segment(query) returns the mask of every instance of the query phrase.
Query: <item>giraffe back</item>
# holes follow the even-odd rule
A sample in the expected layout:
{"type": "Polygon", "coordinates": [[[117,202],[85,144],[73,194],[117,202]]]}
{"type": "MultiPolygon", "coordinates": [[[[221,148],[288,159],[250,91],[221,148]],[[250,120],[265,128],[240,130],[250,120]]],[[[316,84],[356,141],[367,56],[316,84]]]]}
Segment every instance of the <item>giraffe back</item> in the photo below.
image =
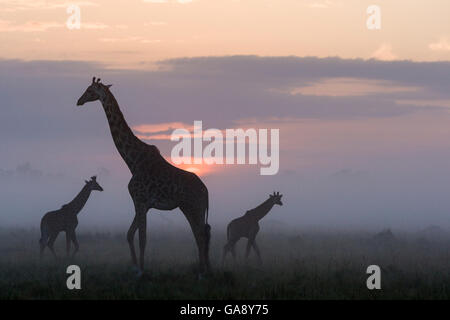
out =
{"type": "Polygon", "coordinates": [[[70,229],[74,229],[78,224],[78,220],[76,214],[71,214],[71,213],[67,206],[63,206],[61,209],[49,212],[44,215],[41,221],[41,228],[45,227],[50,233],[65,231],[70,229]]]}

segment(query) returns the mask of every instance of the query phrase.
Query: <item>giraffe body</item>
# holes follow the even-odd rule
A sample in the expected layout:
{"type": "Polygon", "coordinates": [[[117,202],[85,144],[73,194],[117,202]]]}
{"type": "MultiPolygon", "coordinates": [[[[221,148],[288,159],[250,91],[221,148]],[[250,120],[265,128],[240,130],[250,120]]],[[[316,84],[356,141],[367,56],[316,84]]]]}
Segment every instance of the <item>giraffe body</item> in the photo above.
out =
{"type": "Polygon", "coordinates": [[[40,245],[40,255],[42,256],[47,245],[56,258],[56,254],[53,247],[55,240],[60,232],[66,232],[66,242],[67,256],[70,252],[70,245],[73,241],[75,248],[73,255],[78,251],[79,245],[76,236],[75,230],[78,224],[78,220],[77,216],[84,206],[93,190],[103,191],[103,188],[96,182],[96,177],[92,177],[90,181],[85,181],[86,183],[76,197],[69,203],[64,205],[58,210],[46,213],[41,220],[40,228],[41,230],[41,237],[39,241],[40,245]]]}
{"type": "Polygon", "coordinates": [[[261,258],[260,251],[256,243],[256,236],[260,229],[259,222],[272,208],[275,204],[282,205],[281,198],[283,196],[278,193],[268,196],[270,198],[257,207],[248,211],[242,216],[231,221],[227,227],[227,242],[223,250],[223,262],[224,264],[227,253],[231,251],[233,258],[236,258],[235,247],[236,243],[242,238],[248,238],[246,253],[246,258],[248,257],[252,246],[255,251],[260,262],[261,262],[261,258]]]}
{"type": "Polygon", "coordinates": [[[187,219],[193,232],[199,252],[200,272],[209,271],[209,253],[210,227],[208,223],[208,190],[198,176],[193,173],[180,169],[167,162],[154,145],[149,145],[137,138],[127,124],[116,100],[108,86],[104,85],[94,78],[92,83],[78,101],[76,105],[82,105],[87,102],[99,100],[101,102],[107,118],[114,143],[119,153],[127,165],[132,175],[128,185],[128,189],[135,208],[135,215],[127,234],[131,257],[133,264],[139,268],[139,273],[143,273],[146,242],[147,213],[150,209],[169,210],[180,208],[187,219]],[[137,230],[139,230],[139,267],[137,260],[134,244],[134,237],[137,230]]]}

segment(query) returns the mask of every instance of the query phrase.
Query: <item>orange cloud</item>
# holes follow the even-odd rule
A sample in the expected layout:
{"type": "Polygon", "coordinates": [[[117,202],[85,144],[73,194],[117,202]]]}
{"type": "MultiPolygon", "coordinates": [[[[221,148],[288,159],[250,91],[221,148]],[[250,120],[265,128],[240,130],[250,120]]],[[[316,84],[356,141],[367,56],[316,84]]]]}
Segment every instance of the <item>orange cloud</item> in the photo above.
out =
{"type": "Polygon", "coordinates": [[[445,37],[441,37],[439,41],[429,44],[429,49],[433,51],[450,51],[450,43],[449,39],[445,37]]]}
{"type": "Polygon", "coordinates": [[[355,78],[329,78],[308,85],[303,87],[297,88],[290,90],[290,95],[296,95],[298,94],[310,96],[331,96],[335,97],[358,96],[364,96],[379,93],[415,92],[421,88],[416,87],[412,87],[401,86],[390,81],[386,81],[355,78]]]}
{"type": "MultiPolygon", "coordinates": [[[[189,131],[193,130],[193,125],[187,124],[180,122],[167,122],[169,123],[150,124],[146,124],[134,126],[133,129],[141,133],[153,133],[173,131],[174,130],[183,128],[189,131]]],[[[170,139],[170,134],[169,136],[169,141],[170,139]]]]}
{"type": "Polygon", "coordinates": [[[393,53],[391,45],[385,43],[380,46],[370,57],[371,58],[383,61],[389,61],[396,60],[397,58],[397,56],[393,53]]]}

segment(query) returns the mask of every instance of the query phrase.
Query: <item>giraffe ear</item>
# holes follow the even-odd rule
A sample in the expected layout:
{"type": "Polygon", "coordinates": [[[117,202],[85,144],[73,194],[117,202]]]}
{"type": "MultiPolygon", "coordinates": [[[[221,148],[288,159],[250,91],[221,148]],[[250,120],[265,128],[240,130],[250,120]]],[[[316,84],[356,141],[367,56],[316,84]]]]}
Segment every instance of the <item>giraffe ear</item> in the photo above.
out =
{"type": "Polygon", "coordinates": [[[85,182],[87,185],[89,183],[86,179],[85,182]]]}

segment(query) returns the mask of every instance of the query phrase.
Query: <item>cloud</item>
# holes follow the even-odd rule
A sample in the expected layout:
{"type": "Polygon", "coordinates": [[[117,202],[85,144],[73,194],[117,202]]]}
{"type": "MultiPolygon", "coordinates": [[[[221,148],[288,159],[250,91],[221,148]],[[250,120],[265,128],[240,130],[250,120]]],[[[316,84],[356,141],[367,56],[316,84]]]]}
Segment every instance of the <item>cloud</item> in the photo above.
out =
{"type": "MultiPolygon", "coordinates": [[[[143,0],[144,3],[160,4],[164,3],[168,3],[171,1],[167,0],[143,0]]],[[[193,2],[193,0],[172,0],[171,2],[177,3],[180,4],[188,4],[193,2]]]]}
{"type": "Polygon", "coordinates": [[[57,1],[28,0],[2,0],[1,3],[3,7],[0,10],[0,11],[5,12],[11,12],[31,10],[46,10],[55,9],[66,8],[71,5],[76,5],[81,7],[98,6],[100,5],[94,2],[88,1],[63,2],[57,1]]]}
{"type": "MultiPolygon", "coordinates": [[[[193,131],[193,124],[188,124],[180,122],[172,122],[168,123],[145,124],[133,126],[133,131],[134,129],[137,133],[138,138],[149,141],[154,140],[164,140],[171,141],[172,132],[177,129],[185,129],[189,131],[193,131]]],[[[191,135],[187,133],[186,137],[191,137],[191,135]]]]}
{"type": "Polygon", "coordinates": [[[57,22],[46,22],[30,21],[20,25],[16,25],[9,21],[0,20],[0,32],[42,32],[52,28],[60,28],[65,27],[65,24],[57,22]]]}
{"type": "MultiPolygon", "coordinates": [[[[53,21],[41,22],[43,21],[30,21],[23,24],[14,24],[10,21],[0,20],[0,32],[42,32],[50,30],[48,29],[62,28],[66,28],[66,25],[67,24],[53,21]]],[[[108,28],[108,26],[102,23],[94,23],[84,22],[80,24],[82,29],[96,30],[100,29],[100,30],[108,28]]]]}
{"type": "Polygon", "coordinates": [[[60,178],[64,176],[60,173],[45,173],[41,170],[36,168],[29,163],[31,162],[24,162],[17,165],[15,169],[11,170],[12,169],[4,169],[0,168],[0,179],[28,179],[37,180],[41,178],[60,178]]]}
{"type": "Polygon", "coordinates": [[[379,94],[388,94],[402,92],[412,92],[419,91],[420,88],[414,87],[403,86],[390,81],[373,80],[361,78],[327,78],[315,83],[310,84],[306,86],[289,90],[290,95],[295,95],[299,94],[309,96],[322,96],[341,97],[352,96],[356,97],[359,96],[365,96],[379,94]]]}
{"type": "Polygon", "coordinates": [[[153,40],[146,39],[142,37],[138,36],[128,36],[130,37],[114,38],[100,38],[99,40],[102,42],[116,43],[117,42],[137,42],[145,44],[154,44],[159,43],[162,41],[157,39],[153,40]]]}
{"type": "Polygon", "coordinates": [[[445,52],[450,51],[450,42],[448,38],[446,37],[441,37],[439,40],[439,41],[432,43],[429,44],[429,49],[433,51],[443,51],[445,52]]]}
{"type": "Polygon", "coordinates": [[[169,123],[148,124],[138,125],[133,127],[133,129],[141,133],[158,133],[172,131],[179,128],[183,128],[188,130],[192,130],[194,125],[190,124],[186,124],[181,122],[171,122],[169,123]]]}
{"type": "Polygon", "coordinates": [[[340,5],[334,1],[329,0],[325,0],[323,1],[315,1],[306,5],[310,8],[319,9],[327,9],[337,5],[340,5]]]}
{"type": "Polygon", "coordinates": [[[392,48],[393,47],[389,44],[385,43],[380,46],[370,57],[371,58],[383,61],[389,61],[396,60],[397,58],[397,56],[393,53],[392,48]]]}
{"type": "Polygon", "coordinates": [[[82,29],[100,30],[101,30],[109,28],[109,26],[105,24],[101,23],[97,23],[81,22],[82,23],[80,25],[82,29]]]}
{"type": "Polygon", "coordinates": [[[168,25],[168,23],[163,21],[151,21],[153,22],[148,22],[144,23],[144,26],[164,26],[168,25]]]}
{"type": "Polygon", "coordinates": [[[342,179],[350,179],[359,178],[366,175],[368,173],[363,171],[346,168],[344,169],[342,169],[335,172],[330,176],[331,178],[342,179]]]}
{"type": "Polygon", "coordinates": [[[396,100],[396,103],[400,105],[419,106],[427,107],[425,106],[435,107],[450,108],[450,99],[446,100],[436,100],[416,99],[412,99],[410,100],[406,99],[402,99],[400,100],[396,100]]]}

